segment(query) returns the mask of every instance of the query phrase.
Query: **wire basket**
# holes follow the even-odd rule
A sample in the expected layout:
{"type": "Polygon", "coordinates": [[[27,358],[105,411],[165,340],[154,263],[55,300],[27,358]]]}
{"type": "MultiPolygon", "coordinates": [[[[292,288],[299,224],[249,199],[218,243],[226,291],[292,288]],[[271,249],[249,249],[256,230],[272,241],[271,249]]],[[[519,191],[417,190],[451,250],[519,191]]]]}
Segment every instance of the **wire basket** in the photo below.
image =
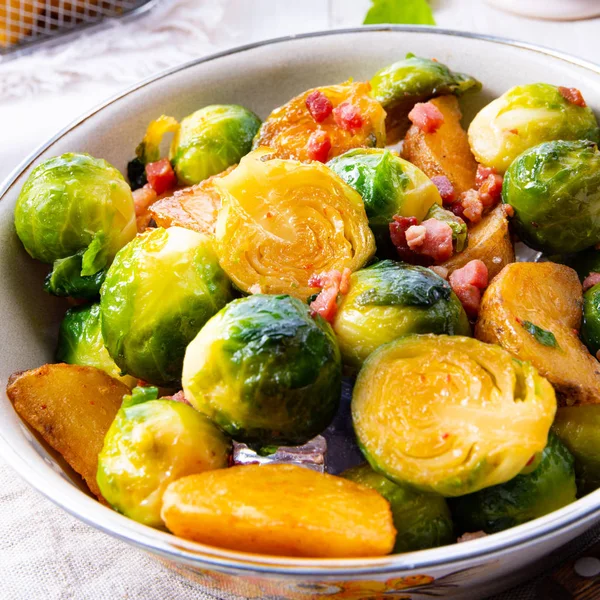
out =
{"type": "Polygon", "coordinates": [[[156,0],[0,0],[0,56],[31,48],[38,44],[68,33],[76,32],[85,27],[99,23],[108,18],[120,17],[138,12],[142,9],[150,6],[156,0]]]}

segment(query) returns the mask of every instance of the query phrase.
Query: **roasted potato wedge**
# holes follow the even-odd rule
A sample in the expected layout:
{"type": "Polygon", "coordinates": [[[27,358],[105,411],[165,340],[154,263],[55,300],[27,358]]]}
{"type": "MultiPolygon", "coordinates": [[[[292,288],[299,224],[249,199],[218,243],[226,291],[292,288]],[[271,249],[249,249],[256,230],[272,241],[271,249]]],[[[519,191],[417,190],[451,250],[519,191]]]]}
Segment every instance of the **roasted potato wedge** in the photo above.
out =
{"type": "Polygon", "coordinates": [[[238,466],[184,477],[170,484],[163,496],[162,517],[168,528],[176,535],[196,541],[233,550],[283,556],[322,557],[361,557],[385,555],[392,551],[396,535],[389,503],[378,493],[371,489],[348,480],[293,465],[273,464],[238,466]]]}
{"type": "Polygon", "coordinates": [[[502,206],[498,206],[477,224],[469,230],[468,247],[462,252],[454,255],[442,265],[451,272],[463,266],[471,260],[478,259],[484,262],[487,267],[490,280],[502,270],[504,266],[515,261],[514,248],[510,237],[508,223],[502,206]]]}
{"type": "Polygon", "coordinates": [[[560,403],[564,405],[600,403],[600,364],[588,351],[579,339],[577,331],[580,327],[582,310],[582,288],[575,270],[563,265],[547,262],[543,263],[514,263],[506,266],[484,293],[475,332],[477,338],[486,342],[499,344],[519,359],[533,364],[554,386],[560,403]]]}
{"type": "Polygon", "coordinates": [[[466,132],[460,122],[462,115],[455,95],[437,97],[429,101],[438,108],[444,117],[444,122],[434,133],[425,133],[414,125],[410,127],[404,139],[402,156],[422,170],[429,178],[444,175],[449,179],[458,195],[474,187],[477,168],[477,164],[470,149],[466,132]]]}
{"type": "Polygon", "coordinates": [[[215,179],[226,175],[236,167],[234,165],[225,171],[202,181],[198,184],[175,191],[172,195],[162,198],[150,206],[149,210],[150,214],[159,227],[167,227],[178,226],[213,235],[221,202],[220,194],[214,184],[215,179]]]}
{"type": "Polygon", "coordinates": [[[36,369],[11,375],[7,388],[7,394],[21,418],[40,434],[46,442],[63,456],[66,461],[85,481],[92,492],[101,499],[101,494],[96,482],[98,458],[106,434],[120,406],[123,395],[130,393],[130,388],[97,368],[60,363],[44,365],[36,369]]]}

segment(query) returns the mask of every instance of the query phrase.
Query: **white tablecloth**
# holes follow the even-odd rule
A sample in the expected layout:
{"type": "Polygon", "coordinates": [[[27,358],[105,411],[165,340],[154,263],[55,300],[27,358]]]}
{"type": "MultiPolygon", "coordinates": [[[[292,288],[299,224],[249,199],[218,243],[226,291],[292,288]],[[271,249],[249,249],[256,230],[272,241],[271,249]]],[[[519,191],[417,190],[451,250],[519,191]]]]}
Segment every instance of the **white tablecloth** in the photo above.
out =
{"type": "MultiPolygon", "coordinates": [[[[261,39],[313,30],[360,25],[369,4],[368,0],[303,0],[299,2],[279,0],[163,0],[153,12],[135,22],[90,35],[65,47],[45,51],[41,54],[0,64],[0,122],[3,142],[0,146],[0,181],[40,143],[89,108],[139,79],[167,66],[221,49],[261,39]]],[[[126,598],[130,600],[180,600],[209,598],[193,584],[172,573],[149,556],[90,528],[64,513],[28,486],[0,458],[0,600],[96,600],[126,598]]],[[[444,27],[493,34],[549,46],[596,61],[600,55],[600,20],[571,23],[554,23],[529,20],[498,12],[476,0],[432,0],[438,24],[444,27]]],[[[533,585],[502,596],[502,600],[529,600],[534,598],[533,585]]]]}

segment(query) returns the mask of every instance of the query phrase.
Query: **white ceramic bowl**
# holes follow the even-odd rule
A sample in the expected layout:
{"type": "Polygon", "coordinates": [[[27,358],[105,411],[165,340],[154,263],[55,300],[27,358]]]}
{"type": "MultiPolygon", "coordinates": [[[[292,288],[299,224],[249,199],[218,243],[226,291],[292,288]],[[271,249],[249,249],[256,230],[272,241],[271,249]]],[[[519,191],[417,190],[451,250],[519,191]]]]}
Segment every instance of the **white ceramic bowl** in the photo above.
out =
{"type": "MultiPolygon", "coordinates": [[[[141,84],[96,109],[46,143],[17,169],[0,191],[0,312],[2,319],[0,354],[0,383],[3,389],[11,372],[32,368],[52,361],[58,324],[67,305],[41,291],[46,267],[31,260],[20,245],[13,228],[13,208],[20,189],[32,167],[44,159],[68,151],[86,151],[124,169],[148,122],[162,112],[181,117],[209,103],[241,103],[265,117],[272,109],[308,87],[342,81],[350,77],[366,80],[377,70],[410,52],[439,59],[454,69],[471,73],[484,83],[484,93],[463,99],[466,120],[488,101],[513,85],[539,81],[580,88],[588,103],[600,114],[600,67],[545,49],[488,37],[419,27],[373,27],[300,36],[242,47],[179,67],[141,84]]],[[[65,463],[36,440],[20,421],[4,393],[0,396],[0,450],[7,461],[34,487],[75,516],[99,529],[168,560],[170,564],[215,590],[226,588],[244,598],[312,599],[319,598],[352,600],[371,597],[418,598],[437,596],[474,599],[515,581],[510,576],[570,540],[600,520],[600,490],[543,518],[494,535],[462,544],[375,559],[322,560],[269,557],[232,552],[189,542],[131,521],[91,499],[65,463]]]]}

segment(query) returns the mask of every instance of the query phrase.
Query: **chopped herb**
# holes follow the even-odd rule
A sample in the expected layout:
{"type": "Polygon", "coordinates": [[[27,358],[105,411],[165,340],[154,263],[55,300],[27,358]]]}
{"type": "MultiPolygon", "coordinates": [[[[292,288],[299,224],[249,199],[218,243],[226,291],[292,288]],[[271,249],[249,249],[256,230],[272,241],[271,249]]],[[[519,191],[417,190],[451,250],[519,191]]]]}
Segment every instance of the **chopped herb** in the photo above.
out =
{"type": "Polygon", "coordinates": [[[534,324],[528,321],[519,321],[520,325],[529,333],[540,343],[546,346],[551,347],[558,347],[558,344],[554,334],[552,332],[545,330],[534,324]]]}
{"type": "Polygon", "coordinates": [[[411,24],[436,25],[431,9],[426,0],[371,0],[372,4],[364,20],[364,24],[411,24]]]}

